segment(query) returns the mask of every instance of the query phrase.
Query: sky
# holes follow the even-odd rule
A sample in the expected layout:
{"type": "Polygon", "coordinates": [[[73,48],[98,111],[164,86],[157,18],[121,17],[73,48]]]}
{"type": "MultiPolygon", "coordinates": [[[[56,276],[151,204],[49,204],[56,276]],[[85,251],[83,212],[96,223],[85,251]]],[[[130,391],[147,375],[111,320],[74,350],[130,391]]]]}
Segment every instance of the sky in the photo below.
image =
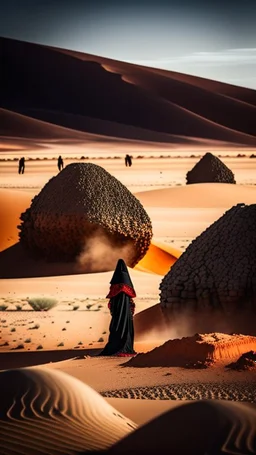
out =
{"type": "Polygon", "coordinates": [[[180,72],[256,89],[256,0],[129,0],[51,0],[9,0],[1,4],[0,25],[0,35],[27,41],[71,49],[124,61],[180,72]]]}

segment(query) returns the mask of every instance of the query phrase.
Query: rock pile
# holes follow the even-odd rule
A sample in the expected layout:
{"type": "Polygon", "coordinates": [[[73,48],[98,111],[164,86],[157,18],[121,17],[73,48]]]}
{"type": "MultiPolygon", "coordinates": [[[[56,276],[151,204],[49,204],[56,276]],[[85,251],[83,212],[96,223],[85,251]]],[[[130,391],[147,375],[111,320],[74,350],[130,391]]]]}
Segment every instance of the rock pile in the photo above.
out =
{"type": "MultiPolygon", "coordinates": [[[[101,167],[90,163],[75,163],[67,166],[56,176],[52,178],[32,201],[31,205],[21,216],[22,223],[18,227],[20,231],[19,235],[21,244],[38,256],[54,261],[72,261],[80,254],[92,238],[104,237],[104,242],[108,241],[115,249],[127,247],[127,256],[121,255],[131,268],[147,253],[152,236],[152,225],[149,217],[141,204],[124,185],[101,167]]],[[[109,259],[103,255],[102,261],[109,259]]],[[[116,256],[113,260],[113,267],[116,262],[116,256]]]]}
{"type": "Polygon", "coordinates": [[[256,337],[238,334],[229,335],[220,333],[216,333],[200,334],[198,333],[190,337],[184,337],[180,339],[167,340],[164,344],[146,353],[139,354],[128,361],[125,365],[135,367],[171,367],[198,368],[207,368],[217,361],[228,359],[236,359],[238,354],[242,354],[256,347],[256,337]]]}
{"type": "Polygon", "coordinates": [[[233,207],[195,239],[172,267],[160,284],[160,304],[163,311],[167,313],[171,311],[194,311],[198,313],[204,310],[220,310],[231,316],[236,310],[241,313],[246,310],[256,313],[256,204],[251,205],[239,204],[233,207]]]}
{"type": "Polygon", "coordinates": [[[187,184],[204,183],[210,182],[227,183],[234,184],[236,183],[233,172],[217,157],[210,153],[206,153],[201,159],[194,167],[191,171],[188,172],[186,176],[187,184]]]}
{"type": "Polygon", "coordinates": [[[256,352],[252,351],[250,351],[245,353],[235,362],[229,364],[225,367],[227,368],[238,371],[244,371],[248,370],[251,371],[256,370],[256,352]]]}

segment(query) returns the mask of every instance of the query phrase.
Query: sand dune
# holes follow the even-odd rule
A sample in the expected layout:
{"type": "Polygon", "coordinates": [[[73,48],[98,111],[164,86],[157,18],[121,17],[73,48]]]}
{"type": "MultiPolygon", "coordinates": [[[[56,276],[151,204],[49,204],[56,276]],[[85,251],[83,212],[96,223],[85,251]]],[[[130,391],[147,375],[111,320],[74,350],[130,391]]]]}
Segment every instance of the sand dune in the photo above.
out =
{"type": "Polygon", "coordinates": [[[245,455],[254,454],[256,449],[256,410],[247,404],[218,401],[197,401],[199,402],[186,404],[168,412],[138,429],[130,435],[118,443],[110,449],[110,454],[126,454],[135,453],[151,455],[156,453],[167,454],[186,455],[221,454],[241,454],[245,455]]]}
{"type": "Polygon", "coordinates": [[[135,193],[135,195],[145,207],[165,207],[174,208],[191,207],[202,208],[207,207],[216,208],[218,207],[229,208],[239,203],[251,204],[255,203],[256,195],[256,186],[237,185],[233,185],[221,183],[204,183],[202,184],[195,184],[187,186],[183,186],[149,191],[135,193]]]}
{"type": "Polygon", "coordinates": [[[207,363],[208,361],[213,362],[221,360],[223,361],[232,359],[236,359],[242,354],[247,352],[256,350],[256,337],[241,335],[232,335],[216,333],[198,334],[191,337],[184,337],[181,339],[174,339],[166,341],[162,346],[157,347],[151,351],[138,355],[127,362],[127,366],[137,367],[168,366],[180,366],[184,367],[188,364],[207,363]]]}
{"type": "Polygon", "coordinates": [[[16,370],[7,370],[0,373],[1,414],[0,437],[0,453],[7,455],[29,454],[38,455],[44,453],[55,455],[74,454],[92,451],[100,451],[109,447],[136,428],[134,423],[120,414],[92,389],[76,379],[64,373],[40,368],[27,368],[16,370]]]}
{"type": "Polygon", "coordinates": [[[171,135],[170,141],[173,145],[177,136],[177,144],[182,142],[181,138],[219,141],[235,145],[256,146],[256,140],[254,126],[256,116],[255,91],[238,89],[237,97],[233,86],[231,97],[218,92],[217,88],[209,90],[204,86],[186,80],[181,76],[179,80],[170,73],[168,76],[150,69],[135,65],[117,62],[91,55],[77,53],[55,48],[8,39],[1,37],[6,71],[6,88],[3,96],[2,107],[42,120],[47,121],[70,128],[98,134],[108,134],[100,129],[102,124],[105,129],[104,122],[112,122],[141,129],[138,138],[136,130],[123,130],[124,139],[155,140],[147,134],[143,137],[143,130],[158,132],[157,141],[169,141],[167,135],[161,139],[160,134],[171,135]],[[89,118],[103,121],[96,131],[89,118]],[[245,94],[246,101],[241,100],[241,93],[245,94]],[[26,67],[26,73],[21,69],[26,67]],[[43,71],[44,78],[40,77],[43,71]]]}

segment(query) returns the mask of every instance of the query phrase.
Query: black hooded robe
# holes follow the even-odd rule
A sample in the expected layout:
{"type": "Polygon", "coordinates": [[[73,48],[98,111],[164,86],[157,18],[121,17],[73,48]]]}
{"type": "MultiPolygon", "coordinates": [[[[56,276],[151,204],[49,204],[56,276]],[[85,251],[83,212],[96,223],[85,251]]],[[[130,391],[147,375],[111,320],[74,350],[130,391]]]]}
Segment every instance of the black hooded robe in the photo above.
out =
{"type": "Polygon", "coordinates": [[[107,297],[110,297],[109,306],[112,318],[109,329],[110,331],[108,342],[103,350],[100,354],[102,356],[112,356],[116,355],[121,356],[131,356],[136,354],[133,347],[134,341],[133,311],[134,305],[132,297],[136,296],[125,262],[121,259],[120,259],[117,264],[111,283],[110,291],[107,297]]]}

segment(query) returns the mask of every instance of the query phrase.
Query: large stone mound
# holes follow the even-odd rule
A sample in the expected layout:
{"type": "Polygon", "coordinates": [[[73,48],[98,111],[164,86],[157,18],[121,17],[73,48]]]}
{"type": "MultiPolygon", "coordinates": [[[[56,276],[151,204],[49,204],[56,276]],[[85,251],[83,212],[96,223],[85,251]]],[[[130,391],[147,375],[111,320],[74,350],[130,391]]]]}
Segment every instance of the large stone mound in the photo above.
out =
{"type": "Polygon", "coordinates": [[[225,183],[229,183],[234,184],[236,183],[233,172],[217,157],[210,153],[206,153],[196,165],[186,174],[187,184],[204,183],[210,182],[225,183]]]}
{"type": "MultiPolygon", "coordinates": [[[[149,247],[152,236],[152,225],[149,217],[141,204],[124,185],[101,167],[90,163],[75,163],[69,165],[56,176],[49,180],[38,195],[33,199],[30,207],[21,216],[20,235],[20,242],[34,254],[52,261],[72,261],[89,248],[94,238],[94,246],[98,251],[97,261],[107,264],[110,271],[115,265],[117,258],[122,257],[131,268],[145,255],[149,247]],[[116,250],[116,255],[111,253],[116,250]]],[[[87,256],[88,264],[91,258],[87,256]]]]}
{"type": "MultiPolygon", "coordinates": [[[[256,314],[256,204],[250,205],[238,204],[225,213],[222,217],[215,222],[193,241],[163,279],[160,285],[160,304],[163,312],[171,318],[175,312],[180,313],[184,311],[187,315],[194,312],[199,316],[204,312],[212,313],[218,311],[223,315],[227,315],[227,321],[231,322],[235,314],[239,315],[238,325],[243,313],[256,314]]],[[[243,327],[239,325],[235,328],[229,324],[229,331],[244,331],[243,327]]],[[[216,325],[213,330],[220,331],[216,325]]],[[[211,324],[211,318],[207,321],[211,324]]],[[[198,331],[203,329],[198,327],[198,331]]]]}
{"type": "Polygon", "coordinates": [[[208,334],[196,334],[191,337],[184,337],[180,339],[169,340],[162,345],[146,353],[139,354],[126,363],[127,366],[140,367],[158,367],[156,366],[167,367],[175,366],[184,367],[191,367],[191,364],[203,364],[230,359],[234,359],[238,356],[256,347],[256,337],[254,337],[238,334],[229,335],[220,333],[210,333],[208,334]]]}

